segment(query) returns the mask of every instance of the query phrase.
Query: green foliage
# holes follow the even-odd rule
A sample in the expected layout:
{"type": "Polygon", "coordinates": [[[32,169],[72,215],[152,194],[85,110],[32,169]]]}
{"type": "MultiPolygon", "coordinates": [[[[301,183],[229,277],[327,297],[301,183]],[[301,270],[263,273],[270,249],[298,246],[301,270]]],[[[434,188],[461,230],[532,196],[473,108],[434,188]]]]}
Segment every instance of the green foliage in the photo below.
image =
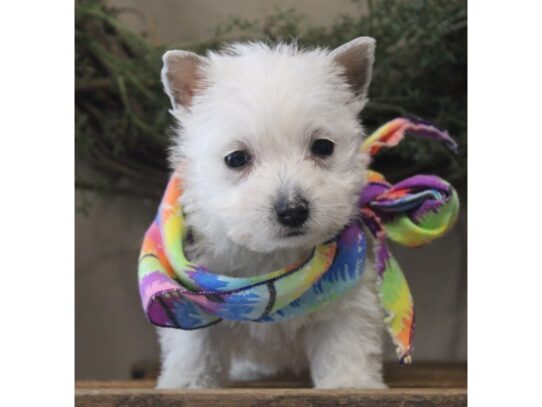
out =
{"type": "MultiPolygon", "coordinates": [[[[227,40],[262,39],[271,41],[296,39],[301,46],[325,46],[332,48],[360,35],[369,35],[377,39],[377,54],[369,104],[361,116],[369,132],[388,120],[401,115],[419,117],[429,120],[450,131],[460,144],[460,155],[454,156],[435,143],[416,139],[380,155],[373,165],[394,179],[416,172],[436,173],[459,185],[466,182],[467,113],[467,54],[466,49],[467,27],[466,0],[407,0],[403,1],[381,0],[354,0],[359,10],[358,14],[339,16],[330,28],[315,27],[293,9],[284,10],[278,9],[264,21],[252,21],[236,17],[216,28],[213,40],[184,47],[200,53],[217,48],[227,40]]],[[[105,8],[100,0],[81,0],[76,5],[76,143],[78,156],[93,168],[109,182],[110,189],[114,190],[119,178],[133,181],[120,192],[157,195],[167,180],[167,154],[168,100],[163,94],[159,80],[162,48],[151,45],[145,38],[127,30],[116,20],[116,11],[105,8]]],[[[92,189],[96,180],[79,181],[78,186],[92,189]]]]}
{"type": "Polygon", "coordinates": [[[133,188],[141,189],[142,184],[147,191],[158,190],[167,174],[166,156],[168,116],[168,102],[163,93],[159,78],[162,50],[147,43],[144,38],[124,28],[117,20],[114,12],[105,8],[101,1],[91,0],[77,2],[75,17],[75,71],[76,75],[75,131],[77,156],[96,170],[92,181],[76,180],[79,187],[107,190],[121,177],[131,179],[133,188]],[[104,175],[108,182],[103,181],[104,175]]]}

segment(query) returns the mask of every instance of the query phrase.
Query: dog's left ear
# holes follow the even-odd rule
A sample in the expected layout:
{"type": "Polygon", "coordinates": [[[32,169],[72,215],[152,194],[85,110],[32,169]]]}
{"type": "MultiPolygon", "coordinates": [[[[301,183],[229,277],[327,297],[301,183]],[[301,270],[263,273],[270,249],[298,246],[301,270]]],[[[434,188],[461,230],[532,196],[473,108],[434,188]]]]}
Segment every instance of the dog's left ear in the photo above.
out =
{"type": "Polygon", "coordinates": [[[359,37],[339,47],[332,51],[331,55],[333,56],[336,62],[344,68],[344,75],[348,83],[356,95],[363,99],[367,96],[368,91],[371,80],[376,41],[370,37],[359,37]]]}
{"type": "Polygon", "coordinates": [[[189,109],[191,105],[194,94],[201,89],[202,85],[201,67],[207,59],[189,51],[172,50],[166,52],[163,56],[163,66],[161,74],[161,78],[165,91],[170,98],[172,105],[174,109],[182,108],[189,109]]]}

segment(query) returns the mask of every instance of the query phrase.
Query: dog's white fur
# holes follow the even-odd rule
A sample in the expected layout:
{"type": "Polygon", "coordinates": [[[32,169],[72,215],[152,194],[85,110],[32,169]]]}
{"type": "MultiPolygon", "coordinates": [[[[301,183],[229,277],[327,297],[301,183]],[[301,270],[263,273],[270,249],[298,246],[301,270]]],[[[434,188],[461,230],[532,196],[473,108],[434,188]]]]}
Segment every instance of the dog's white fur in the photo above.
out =
{"type": "MultiPolygon", "coordinates": [[[[184,187],[182,202],[194,239],[187,251],[191,259],[217,272],[234,276],[243,276],[266,273],[302,259],[313,247],[338,233],[356,214],[358,194],[363,185],[368,159],[359,149],[363,134],[358,115],[366,102],[374,55],[374,39],[362,36],[333,51],[323,49],[299,50],[294,43],[271,46],[260,43],[236,44],[219,53],[211,52],[205,58],[186,51],[168,51],[164,56],[163,83],[173,105],[172,112],[178,123],[171,161],[174,168],[182,168],[184,187]],[[309,203],[310,214],[301,236],[285,237],[285,229],[277,222],[273,207],[279,194],[291,195],[300,190],[309,203]],[[248,150],[252,158],[248,168],[235,171],[224,164],[224,156],[236,150],[248,150]],[[333,155],[324,159],[311,156],[310,147],[315,138],[326,138],[336,143],[333,155]]],[[[191,331],[159,329],[162,352],[162,366],[158,388],[213,387],[225,385],[228,378],[253,378],[287,369],[297,372],[309,368],[315,386],[321,388],[384,388],[381,370],[381,336],[383,315],[376,296],[374,271],[368,264],[362,282],[343,298],[314,313],[281,323],[271,324],[223,322],[207,328],[191,331]]]]}

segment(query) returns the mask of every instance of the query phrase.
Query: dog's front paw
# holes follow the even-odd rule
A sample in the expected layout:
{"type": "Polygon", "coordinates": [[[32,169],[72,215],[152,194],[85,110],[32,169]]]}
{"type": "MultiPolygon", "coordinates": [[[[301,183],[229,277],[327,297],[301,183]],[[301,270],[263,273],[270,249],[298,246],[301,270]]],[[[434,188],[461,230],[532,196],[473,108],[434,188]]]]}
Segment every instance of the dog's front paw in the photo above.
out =
{"type": "Polygon", "coordinates": [[[156,389],[177,389],[188,388],[192,389],[207,388],[217,388],[221,387],[220,381],[216,378],[208,375],[198,376],[175,376],[161,375],[157,382],[156,389]]]}
{"type": "Polygon", "coordinates": [[[324,389],[354,388],[359,389],[385,389],[389,387],[381,380],[372,378],[368,378],[347,376],[336,376],[334,377],[327,377],[323,378],[315,383],[315,388],[324,389]]]}

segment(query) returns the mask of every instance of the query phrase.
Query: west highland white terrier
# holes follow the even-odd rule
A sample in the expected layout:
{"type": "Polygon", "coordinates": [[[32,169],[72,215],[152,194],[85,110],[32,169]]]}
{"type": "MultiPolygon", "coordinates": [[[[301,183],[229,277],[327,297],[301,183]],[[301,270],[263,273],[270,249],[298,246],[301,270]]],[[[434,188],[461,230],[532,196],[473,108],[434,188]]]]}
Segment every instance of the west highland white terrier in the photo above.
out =
{"type": "MultiPolygon", "coordinates": [[[[306,258],[314,247],[338,234],[357,214],[359,193],[363,186],[369,159],[359,148],[364,136],[358,116],[366,103],[374,59],[375,39],[361,36],[332,51],[320,48],[304,50],[293,44],[268,45],[257,42],[232,45],[220,52],[209,52],[205,57],[186,51],[167,51],[163,58],[162,82],[172,104],[171,112],[178,123],[170,158],[173,169],[182,166],[184,188],[181,200],[191,234],[186,250],[190,259],[222,274],[244,276],[267,273],[306,258]]],[[[159,328],[163,362],[157,388],[206,388],[226,385],[229,379],[251,379],[287,370],[298,372],[309,369],[316,388],[383,388],[382,369],[383,314],[375,289],[376,275],[369,262],[360,284],[343,297],[315,312],[280,323],[224,322],[202,329],[189,331],[159,328]]]]}

